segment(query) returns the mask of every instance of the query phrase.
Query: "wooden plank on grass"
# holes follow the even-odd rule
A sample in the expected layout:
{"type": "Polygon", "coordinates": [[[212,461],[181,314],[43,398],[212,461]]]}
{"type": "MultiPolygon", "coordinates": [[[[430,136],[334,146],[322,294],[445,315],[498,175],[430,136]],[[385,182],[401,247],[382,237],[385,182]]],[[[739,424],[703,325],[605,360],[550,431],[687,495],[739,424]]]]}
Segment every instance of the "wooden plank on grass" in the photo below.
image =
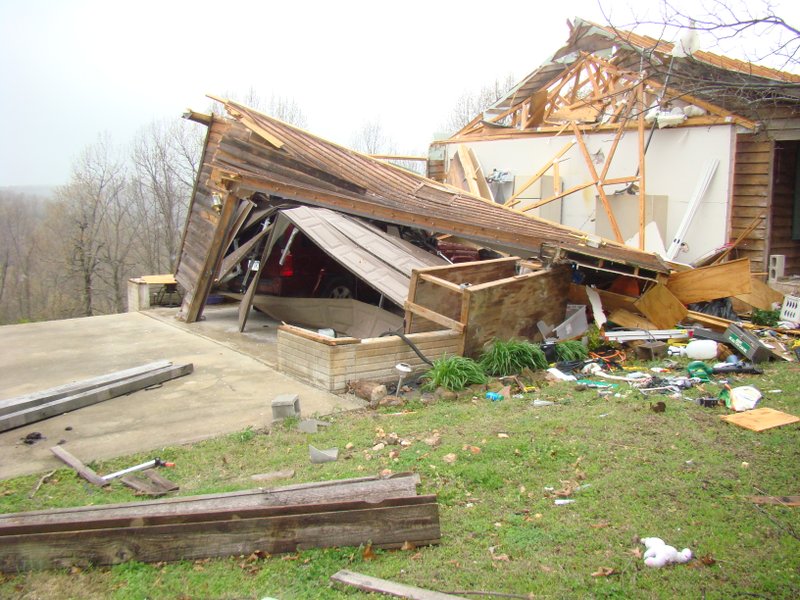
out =
{"type": "Polygon", "coordinates": [[[124,526],[112,526],[78,530],[6,535],[0,538],[0,571],[12,572],[41,568],[116,564],[132,560],[147,562],[186,560],[247,554],[259,551],[272,554],[297,551],[313,547],[354,546],[371,542],[377,548],[400,548],[407,542],[416,545],[437,544],[440,538],[438,507],[434,495],[409,498],[390,499],[377,504],[358,502],[227,511],[206,515],[192,515],[191,521],[163,522],[164,518],[150,518],[124,526]]]}
{"type": "Polygon", "coordinates": [[[639,311],[660,329],[672,328],[686,317],[688,312],[686,308],[667,287],[659,283],[645,292],[634,304],[639,311]]]}
{"type": "Polygon", "coordinates": [[[363,591],[380,593],[390,596],[411,600],[459,600],[463,597],[428,590],[354,572],[347,570],[341,570],[329,577],[332,581],[354,587],[363,591]]]}
{"type": "Polygon", "coordinates": [[[800,418],[780,411],[765,407],[720,417],[725,421],[750,430],[758,432],[772,428],[794,423],[800,422],[800,418]]]}
{"type": "Polygon", "coordinates": [[[671,274],[667,283],[667,287],[682,303],[687,304],[706,301],[744,294],[748,294],[752,292],[751,281],[750,262],[748,258],[741,259],[720,264],[671,274]]]}
{"type": "Polygon", "coordinates": [[[800,507],[800,495],[793,495],[791,496],[751,496],[750,499],[752,503],[763,505],[778,505],[790,507],[800,507]]]}
{"type": "Polygon", "coordinates": [[[26,532],[40,532],[56,528],[71,529],[79,528],[74,523],[124,518],[131,520],[162,515],[185,515],[197,513],[209,513],[220,509],[239,510],[261,507],[340,502],[355,498],[369,502],[379,502],[389,498],[414,497],[420,481],[419,475],[410,473],[400,473],[385,479],[377,476],[297,484],[270,489],[255,489],[226,493],[172,498],[164,500],[76,507],[19,513],[0,514],[0,536],[13,532],[23,531],[15,528],[24,527],[26,532]]]}
{"type": "Polygon", "coordinates": [[[155,370],[170,366],[172,362],[165,360],[145,364],[129,369],[117,371],[100,376],[71,383],[28,394],[15,397],[0,401],[0,416],[16,412],[63,398],[69,396],[88,391],[155,370]]]}
{"type": "Polygon", "coordinates": [[[95,485],[102,487],[109,485],[110,482],[105,480],[101,477],[93,470],[84,464],[67,450],[60,446],[55,446],[50,448],[52,453],[63,462],[72,468],[83,478],[95,485]]]}
{"type": "Polygon", "coordinates": [[[26,409],[4,415],[0,419],[0,431],[4,431],[42,420],[140,390],[173,379],[189,374],[193,371],[193,363],[172,365],[158,369],[117,382],[26,409]]]}

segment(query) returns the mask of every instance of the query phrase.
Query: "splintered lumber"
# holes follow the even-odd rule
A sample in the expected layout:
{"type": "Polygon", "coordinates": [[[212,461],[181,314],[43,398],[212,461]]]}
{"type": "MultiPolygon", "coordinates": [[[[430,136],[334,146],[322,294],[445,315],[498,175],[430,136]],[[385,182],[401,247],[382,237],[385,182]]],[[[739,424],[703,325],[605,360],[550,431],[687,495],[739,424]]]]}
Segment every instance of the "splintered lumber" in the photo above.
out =
{"type": "Polygon", "coordinates": [[[748,258],[738,260],[701,268],[672,273],[668,279],[667,286],[672,293],[684,304],[689,304],[744,294],[749,294],[752,290],[751,283],[750,262],[748,258]]]}
{"type": "Polygon", "coordinates": [[[0,415],[5,415],[50,402],[69,396],[88,391],[104,386],[171,365],[169,361],[163,360],[150,363],[129,369],[118,371],[97,377],[67,384],[28,394],[0,401],[0,415]]]}
{"type": "Polygon", "coordinates": [[[640,312],[659,328],[665,329],[673,327],[686,317],[688,312],[686,308],[667,287],[659,283],[645,292],[634,304],[640,312]]]}
{"type": "MultiPolygon", "coordinates": [[[[435,496],[408,496],[371,502],[352,498],[347,501],[294,504],[280,506],[220,507],[189,512],[176,511],[164,512],[145,510],[138,517],[122,516],[112,511],[67,512],[67,520],[46,520],[60,511],[43,511],[29,518],[24,514],[0,521],[0,571],[15,572],[37,568],[116,564],[130,560],[149,562],[188,560],[262,552],[269,553],[293,552],[312,547],[355,546],[369,542],[379,548],[400,548],[406,543],[417,545],[437,544],[440,538],[438,507],[435,496]]],[[[149,508],[166,502],[173,507],[180,505],[172,500],[146,502],[149,508]]]]}
{"type": "Polygon", "coordinates": [[[386,595],[411,600],[458,600],[464,597],[427,590],[413,586],[406,585],[346,570],[341,570],[330,577],[331,581],[354,587],[363,591],[380,593],[386,595]]]}
{"type": "Polygon", "coordinates": [[[104,487],[110,483],[102,478],[93,470],[84,464],[76,457],[64,448],[60,446],[55,446],[50,449],[53,454],[63,462],[72,468],[83,478],[89,482],[100,487],[104,487]]]}
{"type": "Polygon", "coordinates": [[[134,473],[121,477],[120,480],[123,484],[135,490],[141,494],[155,497],[162,496],[171,491],[175,491],[179,489],[178,485],[162,476],[152,469],[144,470],[140,475],[134,473]]]}
{"type": "Polygon", "coordinates": [[[169,365],[85,391],[66,396],[55,400],[33,406],[3,415],[0,419],[0,432],[32,423],[127,394],[179,377],[189,374],[193,371],[193,363],[175,365],[169,363],[169,365]]]}

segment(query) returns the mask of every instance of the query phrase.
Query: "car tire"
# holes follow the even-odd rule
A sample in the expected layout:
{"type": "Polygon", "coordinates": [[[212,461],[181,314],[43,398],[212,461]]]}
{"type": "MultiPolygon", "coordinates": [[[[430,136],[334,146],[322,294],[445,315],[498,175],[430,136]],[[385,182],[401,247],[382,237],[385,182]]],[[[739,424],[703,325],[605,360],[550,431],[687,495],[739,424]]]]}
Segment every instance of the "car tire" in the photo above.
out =
{"type": "Polygon", "coordinates": [[[353,281],[345,277],[333,277],[325,283],[320,294],[320,298],[349,299],[355,299],[355,294],[353,281]]]}

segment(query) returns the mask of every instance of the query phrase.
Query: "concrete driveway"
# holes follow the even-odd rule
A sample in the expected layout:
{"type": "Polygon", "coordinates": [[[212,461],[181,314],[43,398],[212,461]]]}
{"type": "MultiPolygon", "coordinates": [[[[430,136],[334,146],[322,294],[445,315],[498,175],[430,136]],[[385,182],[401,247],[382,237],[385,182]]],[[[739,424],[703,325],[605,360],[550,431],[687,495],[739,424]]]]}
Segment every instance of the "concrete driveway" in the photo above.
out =
{"type": "Polygon", "coordinates": [[[48,450],[62,440],[65,448],[85,462],[193,442],[248,428],[270,426],[272,398],[281,393],[299,393],[302,415],[323,415],[364,406],[354,397],[338,397],[279,373],[269,365],[274,354],[274,325],[257,320],[248,325],[249,334],[239,335],[231,308],[210,309],[204,322],[187,326],[173,321],[174,309],[5,326],[0,327],[0,400],[164,359],[174,363],[193,362],[194,373],[165,383],[157,389],[143,390],[0,434],[0,479],[52,469],[62,465],[48,450]],[[48,438],[28,447],[20,439],[34,430],[48,438]]]}

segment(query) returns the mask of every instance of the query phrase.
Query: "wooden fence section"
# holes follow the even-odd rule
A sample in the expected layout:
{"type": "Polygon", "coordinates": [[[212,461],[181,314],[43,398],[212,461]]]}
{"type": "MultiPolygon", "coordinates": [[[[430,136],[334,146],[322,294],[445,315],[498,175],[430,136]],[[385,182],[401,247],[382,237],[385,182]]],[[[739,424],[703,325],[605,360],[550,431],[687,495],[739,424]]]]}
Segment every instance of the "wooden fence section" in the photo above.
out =
{"type": "MultiPolygon", "coordinates": [[[[406,342],[396,335],[376,338],[330,338],[311,331],[289,325],[283,325],[278,328],[278,369],[306,381],[320,388],[335,392],[346,391],[348,381],[367,379],[379,381],[394,381],[399,377],[394,365],[401,362],[409,364],[415,372],[423,370],[428,367],[406,342]]],[[[415,334],[407,336],[423,355],[432,360],[447,355],[461,354],[463,344],[463,335],[457,331],[441,330],[415,334]]]]}
{"type": "Polygon", "coordinates": [[[498,260],[459,264],[413,271],[406,309],[406,327],[408,332],[427,331],[452,319],[464,332],[464,356],[478,355],[485,344],[493,339],[534,338],[538,335],[537,323],[541,320],[551,324],[559,324],[564,318],[564,304],[569,292],[569,271],[566,266],[517,275],[516,270],[517,256],[498,260]]]}
{"type": "Polygon", "coordinates": [[[395,548],[409,542],[418,545],[438,543],[440,535],[438,509],[435,496],[416,496],[417,476],[406,474],[388,479],[374,477],[297,485],[271,490],[260,490],[117,505],[92,506],[4,515],[0,516],[0,571],[14,572],[37,568],[116,564],[130,560],[153,562],[248,554],[257,551],[270,553],[291,552],[304,548],[357,545],[371,541],[376,547],[395,548]]]}

